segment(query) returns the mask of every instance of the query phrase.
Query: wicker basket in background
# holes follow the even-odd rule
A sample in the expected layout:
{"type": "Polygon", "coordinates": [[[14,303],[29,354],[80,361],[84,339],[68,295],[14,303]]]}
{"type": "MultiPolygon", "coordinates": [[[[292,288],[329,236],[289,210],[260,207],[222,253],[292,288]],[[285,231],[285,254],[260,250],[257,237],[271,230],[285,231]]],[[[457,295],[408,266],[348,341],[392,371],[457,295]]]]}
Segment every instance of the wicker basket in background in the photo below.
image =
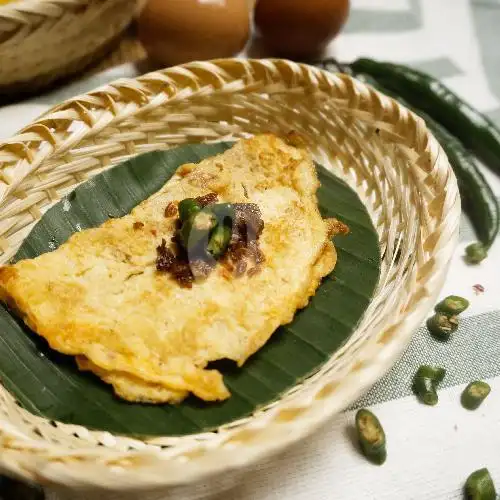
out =
{"type": "Polygon", "coordinates": [[[79,72],[105,54],[131,21],[136,12],[138,0],[20,0],[0,6],[0,99],[28,94],[41,90],[57,80],[79,72]]]}

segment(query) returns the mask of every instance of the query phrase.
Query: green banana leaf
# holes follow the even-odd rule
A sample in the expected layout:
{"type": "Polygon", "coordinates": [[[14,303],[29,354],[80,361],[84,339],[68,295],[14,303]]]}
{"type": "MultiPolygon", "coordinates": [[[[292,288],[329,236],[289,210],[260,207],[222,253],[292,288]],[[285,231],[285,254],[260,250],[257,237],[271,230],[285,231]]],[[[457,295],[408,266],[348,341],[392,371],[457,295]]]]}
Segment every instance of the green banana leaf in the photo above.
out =
{"type": "MultiPolygon", "coordinates": [[[[78,371],[73,358],[51,350],[45,340],[32,332],[6,308],[0,307],[0,377],[2,382],[24,408],[35,414],[54,420],[127,435],[184,435],[208,430],[250,414],[260,407],[272,401],[319,368],[346,340],[355,328],[369,303],[379,277],[380,261],[378,238],[367,211],[358,197],[347,185],[318,165],[321,186],[318,195],[323,216],[336,217],[348,224],[351,230],[350,235],[337,237],[338,263],[332,275],[326,278],[308,307],[297,313],[293,323],[276,331],[269,342],[240,369],[231,363],[218,362],[232,396],[223,403],[205,403],[193,397],[176,406],[164,405],[131,404],[115,397],[111,388],[92,374],[78,371]]],[[[55,249],[76,231],[99,225],[109,218],[125,215],[136,205],[160,189],[181,164],[198,161],[226,150],[232,143],[186,145],[170,150],[143,154],[90,179],[45,213],[23,243],[14,260],[30,258],[55,249]]]]}

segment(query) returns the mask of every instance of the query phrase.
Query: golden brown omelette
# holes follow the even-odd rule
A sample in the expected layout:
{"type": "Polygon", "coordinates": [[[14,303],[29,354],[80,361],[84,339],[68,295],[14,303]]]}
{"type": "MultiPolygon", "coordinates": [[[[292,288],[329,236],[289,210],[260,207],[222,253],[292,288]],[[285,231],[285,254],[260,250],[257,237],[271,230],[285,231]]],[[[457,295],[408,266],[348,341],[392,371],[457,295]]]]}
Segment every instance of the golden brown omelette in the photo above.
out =
{"type": "Polygon", "coordinates": [[[210,361],[226,358],[236,361],[240,366],[265,343],[279,326],[291,322],[297,309],[305,307],[324,276],[332,272],[337,255],[331,240],[332,224],[320,216],[316,196],[319,183],[312,159],[304,149],[294,147],[273,135],[260,135],[237,143],[226,152],[194,164],[183,164],[163,188],[123,217],[109,220],[99,227],[78,232],[56,250],[0,269],[0,297],[21,315],[28,326],[47,340],[53,349],[76,357],[80,369],[89,370],[111,385],[119,396],[131,401],[160,403],[181,401],[190,393],[207,401],[222,400],[230,396],[219,371],[205,368],[210,361]],[[181,200],[202,196],[215,192],[219,201],[239,204],[251,203],[258,205],[264,225],[258,241],[265,261],[237,276],[218,263],[204,279],[194,281],[190,287],[183,286],[169,273],[159,272],[156,265],[162,241],[170,242],[176,231],[176,207],[181,200]]]}

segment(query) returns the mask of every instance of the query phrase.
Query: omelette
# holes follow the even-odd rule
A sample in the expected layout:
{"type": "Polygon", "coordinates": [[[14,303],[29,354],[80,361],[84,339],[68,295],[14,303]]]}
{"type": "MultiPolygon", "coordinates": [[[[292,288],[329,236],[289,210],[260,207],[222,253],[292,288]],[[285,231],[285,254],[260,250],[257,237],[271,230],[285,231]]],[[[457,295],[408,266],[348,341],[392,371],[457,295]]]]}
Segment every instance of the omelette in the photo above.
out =
{"type": "MultiPolygon", "coordinates": [[[[92,372],[112,387],[118,396],[132,402],[179,403],[191,393],[206,401],[224,400],[230,396],[220,371],[206,367],[212,361],[229,358],[241,366],[254,353],[263,346],[279,326],[291,322],[297,310],[306,306],[323,278],[332,271],[336,262],[336,252],[330,237],[339,229],[338,221],[321,218],[316,196],[319,183],[315,167],[308,151],[272,135],[260,135],[239,141],[228,151],[195,164],[183,164],[162,188],[123,217],[108,220],[99,227],[77,232],[56,250],[0,268],[0,298],[19,315],[32,330],[47,340],[51,348],[75,357],[79,369],[92,372]],[[188,210],[196,205],[198,212],[205,202],[210,207],[241,207],[244,214],[250,206],[255,222],[254,238],[242,252],[246,259],[235,262],[228,257],[234,237],[215,240],[222,244],[216,257],[197,274],[178,248],[184,225],[180,223],[181,211],[189,215],[184,221],[194,221],[188,210]]],[[[223,227],[207,217],[211,233],[223,227]]]]}

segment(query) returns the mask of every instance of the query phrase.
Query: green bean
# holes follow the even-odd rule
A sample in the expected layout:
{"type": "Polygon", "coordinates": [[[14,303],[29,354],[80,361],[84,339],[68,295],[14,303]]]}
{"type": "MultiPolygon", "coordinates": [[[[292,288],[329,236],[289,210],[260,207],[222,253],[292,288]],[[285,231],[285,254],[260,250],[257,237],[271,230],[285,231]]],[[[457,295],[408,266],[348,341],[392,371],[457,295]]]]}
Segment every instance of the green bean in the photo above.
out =
{"type": "Polygon", "coordinates": [[[488,256],[487,251],[483,244],[479,242],[475,242],[467,246],[465,250],[466,254],[466,259],[469,263],[474,264],[478,264],[488,256]]]}
{"type": "Polygon", "coordinates": [[[476,471],[469,475],[466,482],[465,487],[466,496],[467,500],[496,500],[496,490],[492,479],[487,468],[483,468],[476,471]]]}
{"type": "Polygon", "coordinates": [[[445,378],[446,370],[440,367],[436,367],[427,365],[421,365],[414,376],[412,389],[419,400],[424,404],[432,406],[436,405],[438,401],[438,395],[436,389],[439,383],[445,378]]]}
{"type": "Polygon", "coordinates": [[[370,411],[366,409],[360,409],[356,414],[355,420],[356,422],[356,428],[361,449],[366,458],[375,464],[382,465],[386,460],[387,455],[386,446],[386,438],[385,433],[377,417],[370,411]]]}
{"type": "Polygon", "coordinates": [[[427,321],[427,326],[431,334],[438,340],[445,341],[449,339],[452,333],[454,333],[458,328],[458,321],[456,316],[449,316],[445,314],[438,313],[430,317],[427,321]]]}
{"type": "Polygon", "coordinates": [[[481,381],[474,381],[469,383],[462,393],[461,400],[463,407],[470,410],[474,410],[478,408],[486,398],[491,391],[490,385],[485,382],[481,381]]]}
{"type": "Polygon", "coordinates": [[[435,311],[449,316],[455,316],[465,311],[469,306],[469,301],[463,297],[451,295],[444,299],[435,306],[435,311]]]}

